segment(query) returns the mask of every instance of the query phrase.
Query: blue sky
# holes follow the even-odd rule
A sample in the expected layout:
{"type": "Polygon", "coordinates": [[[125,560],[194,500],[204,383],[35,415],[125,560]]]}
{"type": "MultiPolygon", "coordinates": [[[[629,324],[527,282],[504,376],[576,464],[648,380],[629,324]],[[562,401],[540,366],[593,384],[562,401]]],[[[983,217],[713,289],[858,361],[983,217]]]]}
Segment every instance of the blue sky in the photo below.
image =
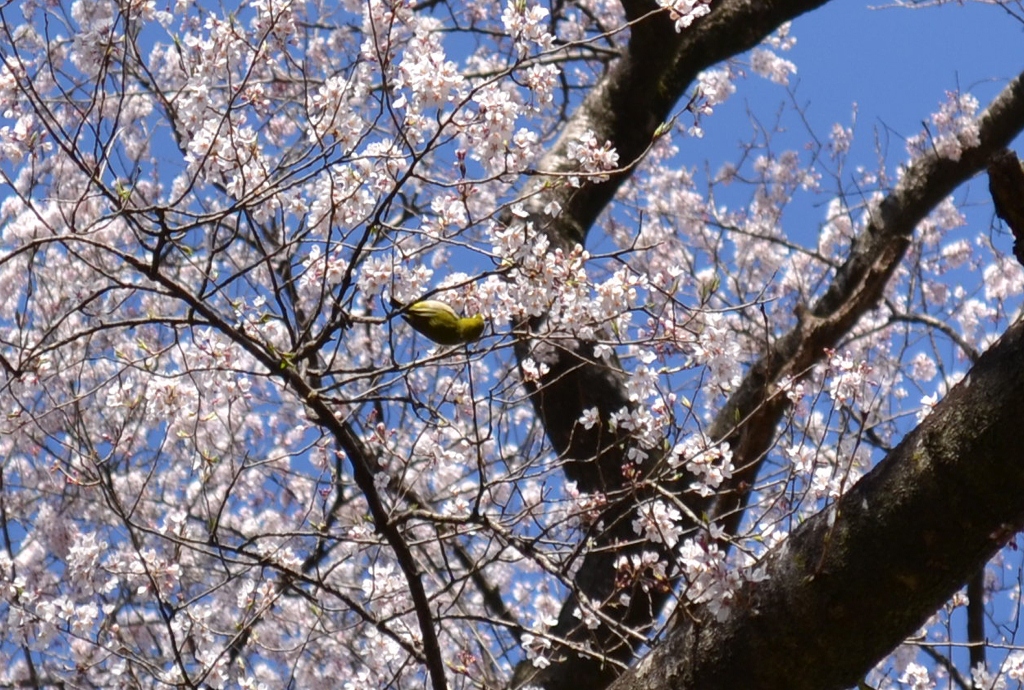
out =
{"type": "MultiPolygon", "coordinates": [[[[796,63],[798,71],[791,83],[798,104],[806,106],[805,115],[818,136],[824,140],[834,122],[850,125],[852,104],[857,103],[858,115],[850,161],[872,169],[876,166],[875,133],[886,150],[885,164],[890,173],[908,158],[904,139],[917,134],[951,89],[974,93],[982,108],[1024,68],[1024,24],[997,5],[957,4],[912,10],[901,8],[876,9],[862,0],[838,0],[795,21],[791,33],[797,40],[795,48],[782,56],[796,63]]],[[[754,76],[737,84],[737,93],[704,122],[705,138],[699,142],[689,141],[682,145],[687,165],[701,167],[708,158],[712,173],[724,162],[735,159],[738,143],[751,139],[751,112],[764,124],[772,123],[781,104],[791,102],[784,88],[754,76]]],[[[979,205],[968,210],[969,227],[962,229],[964,236],[975,237],[987,231],[992,218],[986,175],[981,174],[955,192],[955,198],[979,205]]],[[[802,233],[797,239],[806,242],[823,220],[825,195],[807,200],[813,207],[803,206],[786,224],[786,231],[802,233]]],[[[783,118],[789,132],[780,139],[780,147],[800,148],[810,137],[790,111],[783,118]]],[[[1016,621],[1014,602],[998,596],[991,610],[999,621],[1016,621]]],[[[962,673],[967,673],[966,652],[943,648],[937,651],[954,656],[962,673]]],[[[962,640],[965,632],[962,609],[954,616],[953,635],[962,640]]],[[[1009,252],[1013,240],[1006,234],[994,237],[1002,251],[1009,252]]],[[[1003,574],[1013,580],[1019,560],[1011,557],[1003,574]]],[[[990,650],[987,656],[991,669],[1006,653],[990,650]]],[[[1000,634],[989,625],[987,632],[994,641],[1000,634]]],[[[1019,137],[1014,146],[1020,154],[1024,144],[1019,137]]],[[[1024,8],[1014,10],[1024,17],[1024,8]]]]}
{"type": "MultiPolygon", "coordinates": [[[[736,82],[736,93],[703,121],[704,139],[680,139],[680,164],[696,170],[699,187],[706,169],[714,175],[723,164],[737,160],[740,144],[751,141],[758,127],[772,127],[778,119],[785,131],[772,136],[772,152],[788,149],[803,150],[812,137],[792,108],[799,105],[816,138],[825,143],[834,122],[854,129],[854,140],[843,176],[843,186],[849,188],[855,164],[875,171],[881,154],[892,182],[897,167],[909,159],[905,140],[923,131],[925,122],[934,131],[930,118],[946,100],[946,91],[968,91],[979,100],[979,113],[1006,84],[1024,69],[1024,23],[996,4],[967,3],[914,9],[882,5],[889,0],[837,0],[794,21],[791,33],[797,45],[780,55],[796,64],[797,72],[786,88],[753,74],[736,82]]],[[[834,167],[826,159],[818,166],[823,175],[820,194],[799,194],[784,216],[784,230],[796,241],[812,246],[825,214],[825,204],[834,193],[837,184],[826,172],[834,167]]],[[[972,238],[987,230],[994,220],[984,172],[953,192],[956,200],[965,206],[969,224],[955,235],[972,238]]],[[[734,207],[749,200],[749,190],[735,185],[716,189],[716,200],[734,207]]],[[[1013,241],[1007,233],[996,237],[998,249],[1009,254],[1013,241]]],[[[683,114],[679,121],[687,125],[690,116],[683,114]]],[[[1015,148],[1024,149],[1019,138],[1015,148]]]]}
{"type": "MultiPolygon", "coordinates": [[[[826,135],[833,122],[849,123],[854,102],[859,106],[857,133],[860,144],[870,143],[867,162],[874,162],[873,143],[862,140],[876,128],[889,131],[893,137],[914,136],[929,115],[937,110],[947,90],[963,89],[976,95],[983,107],[1012,78],[1024,68],[1024,25],[998,6],[973,3],[915,9],[897,8],[877,9],[862,0],[838,0],[797,19],[792,26],[797,45],[783,56],[795,62],[799,70],[792,82],[798,103],[807,105],[806,116],[820,135],[826,135]]],[[[735,96],[704,123],[708,145],[716,151],[749,135],[748,105],[763,118],[770,119],[781,100],[789,100],[782,88],[754,77],[739,87],[735,96]]],[[[889,141],[891,165],[906,159],[901,138],[889,141]]]]}
{"type": "Polygon", "coordinates": [[[799,68],[799,91],[811,101],[813,118],[842,119],[852,100],[860,104],[863,124],[881,122],[908,135],[915,133],[922,118],[935,109],[945,90],[958,87],[975,93],[983,104],[1024,67],[1024,26],[999,6],[971,3],[919,9],[871,9],[867,3],[851,0],[839,0],[794,22],[797,45],[791,53],[799,68]]]}

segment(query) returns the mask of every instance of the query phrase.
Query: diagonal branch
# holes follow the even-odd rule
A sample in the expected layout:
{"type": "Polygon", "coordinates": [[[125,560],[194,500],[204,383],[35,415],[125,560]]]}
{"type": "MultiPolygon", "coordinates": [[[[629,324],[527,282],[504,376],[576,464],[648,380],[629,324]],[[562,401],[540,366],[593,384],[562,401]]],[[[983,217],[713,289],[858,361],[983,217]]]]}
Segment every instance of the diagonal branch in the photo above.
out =
{"type": "MultiPolygon", "coordinates": [[[[593,131],[599,141],[610,141],[626,166],[603,183],[572,188],[542,175],[528,187],[524,206],[528,215],[524,223],[547,235],[553,249],[569,250],[585,241],[591,226],[648,149],[658,129],[701,70],[756,45],[782,23],[823,4],[826,0],[721,0],[708,15],[682,34],[676,34],[667,12],[652,12],[653,5],[642,0],[625,3],[633,34],[627,49],[572,115],[554,146],[541,160],[540,170],[552,173],[573,172],[574,163],[567,150],[585,131],[593,131]],[[554,201],[563,211],[552,219],[543,210],[554,201]]],[[[619,367],[594,357],[593,343],[577,342],[555,349],[540,341],[520,340],[516,352],[521,363],[529,358],[547,365],[549,373],[527,390],[556,452],[566,459],[566,475],[577,482],[581,491],[614,494],[630,490],[629,480],[622,475],[629,446],[622,434],[607,423],[613,413],[630,406],[619,367]],[[598,409],[600,422],[587,429],[576,422],[585,410],[598,409]]],[[[637,637],[627,639],[610,630],[589,631],[582,627],[575,615],[582,596],[601,605],[601,612],[637,631],[652,625],[668,592],[638,592],[626,605],[615,595],[614,562],[624,550],[620,545],[635,540],[627,514],[642,496],[634,494],[631,501],[613,501],[603,518],[605,526],[577,572],[574,591],[563,606],[552,635],[589,644],[597,651],[593,658],[573,657],[573,663],[557,663],[539,671],[526,662],[517,668],[512,687],[528,684],[549,688],[604,687],[619,674],[615,662],[631,661],[637,647],[637,637]]],[[[530,325],[538,329],[543,318],[530,325]]],[[[555,658],[563,652],[556,645],[555,658]]]]}
{"type": "MultiPolygon", "coordinates": [[[[822,358],[824,349],[837,343],[865,312],[877,305],[887,282],[902,259],[915,225],[959,184],[983,168],[992,152],[1005,146],[1024,125],[1020,77],[1005,89],[981,117],[981,143],[955,161],[927,155],[910,167],[895,190],[877,207],[874,217],[822,298],[800,313],[797,327],[779,339],[751,369],[711,426],[712,437],[730,442],[737,466],[748,468],[734,479],[733,492],[712,508],[715,516],[729,516],[725,527],[735,529],[749,496],[738,488],[750,485],[774,439],[778,422],[788,407],[788,398],[776,394],[776,383],[786,376],[800,376],[822,358]]],[[[541,177],[529,189],[526,220],[548,237],[553,247],[566,250],[584,242],[591,226],[647,149],[657,129],[700,70],[754,46],[780,24],[825,3],[819,0],[784,2],[726,0],[717,4],[710,15],[679,36],[665,36],[662,13],[637,20],[629,48],[581,105],[539,167],[546,172],[572,172],[567,146],[587,130],[612,143],[627,166],[605,182],[572,189],[541,177]],[[554,220],[542,212],[550,202],[557,201],[564,211],[554,220]],[[652,51],[640,37],[661,36],[660,51],[652,51]]],[[[584,491],[616,492],[629,489],[621,473],[629,446],[605,423],[611,413],[629,406],[619,368],[594,358],[592,344],[580,342],[555,350],[537,342],[519,342],[516,356],[545,362],[550,373],[530,389],[531,399],[557,452],[567,459],[566,473],[584,491]],[[577,423],[584,410],[598,408],[602,422],[587,430],[577,423]]],[[[633,502],[619,501],[603,516],[608,526],[579,569],[574,591],[564,605],[553,634],[570,639],[584,637],[600,652],[626,662],[635,651],[633,643],[611,633],[602,635],[582,630],[574,613],[582,595],[595,602],[607,602],[614,589],[612,562],[634,536],[626,514],[641,496],[633,495],[633,502]]],[[[528,683],[549,688],[604,687],[618,672],[597,657],[553,665],[540,671],[520,665],[512,686],[528,683]]],[[[668,594],[653,592],[613,611],[613,616],[635,629],[652,623],[668,594]]],[[[706,506],[695,506],[699,515],[706,506]]]]}
{"type": "Polygon", "coordinates": [[[629,45],[568,120],[555,144],[537,165],[541,172],[575,173],[575,163],[567,152],[586,130],[594,133],[598,141],[610,141],[625,166],[602,183],[584,185],[581,189],[571,188],[541,174],[527,189],[525,208],[530,214],[529,221],[545,233],[554,248],[570,249],[577,244],[585,244],[591,226],[648,150],[659,127],[670,118],[673,109],[702,70],[752,48],[783,23],[825,4],[828,0],[722,0],[713,4],[712,12],[681,33],[676,33],[667,12],[650,12],[645,2],[626,2],[627,16],[634,21],[629,45]],[[543,211],[550,202],[558,202],[563,211],[554,220],[543,211]]]}
{"type": "Polygon", "coordinates": [[[981,357],[965,378],[903,442],[834,505],[801,525],[766,558],[767,581],[748,583],[739,593],[729,619],[719,623],[705,610],[694,611],[665,641],[614,685],[614,690],[727,690],[740,687],[756,690],[837,690],[855,685],[874,664],[915,630],[1024,526],[1024,464],[1021,457],[1020,420],[1024,412],[1024,321],[1019,321],[981,357]]]}
{"type": "Polygon", "coordinates": [[[1005,147],[1024,127],[1024,72],[1007,85],[980,117],[980,142],[965,151],[959,161],[942,158],[934,152],[919,159],[908,168],[894,190],[873,210],[871,220],[861,235],[857,237],[847,260],[839,269],[824,295],[810,309],[800,312],[797,326],[773,343],[767,352],[750,370],[715,419],[709,431],[714,439],[727,441],[733,450],[736,466],[746,468],[732,478],[713,511],[714,517],[729,516],[725,522],[728,532],[733,533],[749,495],[738,487],[750,485],[774,440],[778,423],[789,406],[789,399],[778,392],[777,383],[788,376],[797,379],[822,359],[824,350],[835,346],[863,315],[877,305],[889,279],[902,259],[915,226],[957,186],[985,168],[991,156],[1005,147]]]}

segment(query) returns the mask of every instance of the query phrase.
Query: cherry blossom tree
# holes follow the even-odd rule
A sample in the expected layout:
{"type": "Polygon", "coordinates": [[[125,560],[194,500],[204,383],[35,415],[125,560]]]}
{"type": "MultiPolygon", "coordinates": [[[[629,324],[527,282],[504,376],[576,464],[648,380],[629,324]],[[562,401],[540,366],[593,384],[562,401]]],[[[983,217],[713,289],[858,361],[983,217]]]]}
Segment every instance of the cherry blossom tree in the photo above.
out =
{"type": "Polygon", "coordinates": [[[1,5],[0,400],[0,655],[4,687],[483,688],[846,688],[1010,687],[1024,676],[1015,612],[1024,569],[1012,539],[1024,523],[1024,479],[1015,427],[1024,413],[1024,326],[1015,322],[1024,275],[1000,220],[970,221],[951,195],[1005,152],[1024,125],[1024,75],[1008,81],[990,104],[953,89],[901,154],[871,170],[846,165],[857,133],[843,122],[798,151],[758,137],[717,170],[687,155],[716,109],[752,79],[786,83],[793,73],[791,21],[824,0],[493,2],[259,0],[234,4],[137,0],[28,1],[1,5]],[[482,339],[453,347],[433,344],[401,319],[401,304],[435,299],[488,322],[482,339]],[[809,199],[820,206],[814,231],[794,227],[790,209],[809,199]]]}

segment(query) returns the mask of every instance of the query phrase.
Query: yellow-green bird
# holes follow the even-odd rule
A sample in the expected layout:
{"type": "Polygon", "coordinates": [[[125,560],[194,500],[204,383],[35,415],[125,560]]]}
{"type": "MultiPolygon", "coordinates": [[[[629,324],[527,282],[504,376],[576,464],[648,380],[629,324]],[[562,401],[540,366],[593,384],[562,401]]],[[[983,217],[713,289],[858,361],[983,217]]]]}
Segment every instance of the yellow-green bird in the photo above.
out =
{"type": "Polygon", "coordinates": [[[472,342],[480,338],[486,323],[480,314],[469,317],[460,317],[449,304],[436,300],[424,300],[415,302],[406,307],[392,298],[391,305],[397,309],[402,309],[401,314],[411,327],[436,343],[449,346],[472,342]]]}

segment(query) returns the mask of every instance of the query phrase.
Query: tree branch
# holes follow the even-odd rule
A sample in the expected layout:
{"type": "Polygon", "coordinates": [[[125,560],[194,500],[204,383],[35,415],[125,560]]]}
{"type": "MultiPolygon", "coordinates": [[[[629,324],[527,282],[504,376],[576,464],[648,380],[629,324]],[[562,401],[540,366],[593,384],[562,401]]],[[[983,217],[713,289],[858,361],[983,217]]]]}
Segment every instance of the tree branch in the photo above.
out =
{"type": "Polygon", "coordinates": [[[910,634],[1024,526],[1024,467],[1020,452],[1019,421],[1024,411],[1024,321],[1016,323],[978,362],[923,423],[840,500],[799,527],[765,559],[769,580],[746,585],[739,593],[731,617],[717,625],[707,611],[699,610],[612,687],[616,690],[748,689],[827,690],[853,686],[875,663],[910,634]]]}
{"type": "MultiPolygon", "coordinates": [[[[825,294],[810,308],[800,312],[798,326],[777,341],[751,369],[711,426],[711,437],[731,443],[737,466],[744,467],[714,508],[713,516],[727,516],[726,529],[734,532],[749,496],[738,488],[750,484],[775,437],[777,425],[789,404],[787,397],[776,394],[775,384],[785,376],[800,377],[822,358],[824,349],[837,343],[868,310],[876,306],[891,275],[903,257],[915,225],[955,187],[984,167],[993,152],[1004,147],[1024,124],[1021,77],[1016,78],[991,105],[981,118],[981,143],[955,161],[932,155],[917,160],[878,209],[825,294]]],[[[575,189],[553,184],[544,176],[531,186],[526,207],[534,227],[547,235],[554,247],[567,249],[584,242],[591,225],[650,145],[655,131],[701,69],[755,45],[783,22],[825,3],[818,0],[774,3],[725,0],[671,45],[662,45],[661,59],[639,48],[636,40],[579,108],[539,167],[545,171],[565,173],[573,170],[566,147],[588,129],[612,143],[627,166],[606,182],[575,189]],[[542,212],[551,201],[557,201],[564,211],[553,220],[542,212]]],[[[551,371],[531,391],[531,398],[556,451],[569,459],[567,475],[579,482],[581,491],[614,491],[626,487],[621,472],[628,447],[602,423],[586,431],[577,422],[585,409],[598,408],[602,422],[628,402],[617,367],[596,361],[587,342],[556,350],[524,342],[516,348],[521,362],[529,356],[548,365],[551,371]]],[[[570,638],[583,632],[574,616],[580,593],[595,601],[605,601],[612,588],[614,549],[596,548],[587,555],[576,582],[577,589],[564,605],[554,634],[570,638]]],[[[580,659],[538,670],[519,668],[513,687],[525,682],[551,689],[577,687],[583,678],[592,687],[601,687],[614,677],[614,668],[595,659],[580,659]]],[[[608,524],[597,546],[610,547],[632,538],[630,522],[622,518],[629,506],[617,505],[604,516],[608,524]]],[[[665,597],[654,593],[619,613],[626,625],[641,626],[652,621],[665,597]]],[[[617,637],[599,640],[599,650],[627,660],[634,648],[617,637]]],[[[649,29],[646,23],[663,21],[659,14],[637,21],[634,38],[649,29]]]]}
{"type": "Polygon", "coordinates": [[[751,483],[774,440],[778,422],[789,406],[789,399],[777,391],[776,384],[785,377],[799,378],[821,359],[826,348],[834,347],[862,316],[876,306],[891,275],[902,260],[916,225],[960,184],[984,169],[992,155],[1005,147],[1024,127],[1024,72],[1007,85],[980,117],[980,144],[964,151],[958,162],[932,153],[912,163],[892,192],[872,211],[872,218],[862,234],[856,238],[848,258],[838,271],[822,297],[808,310],[799,313],[798,325],[776,341],[751,369],[715,419],[709,431],[713,439],[727,441],[733,450],[736,466],[747,468],[734,476],[714,511],[715,517],[730,515],[726,532],[733,533],[749,494],[737,488],[751,483]]]}

